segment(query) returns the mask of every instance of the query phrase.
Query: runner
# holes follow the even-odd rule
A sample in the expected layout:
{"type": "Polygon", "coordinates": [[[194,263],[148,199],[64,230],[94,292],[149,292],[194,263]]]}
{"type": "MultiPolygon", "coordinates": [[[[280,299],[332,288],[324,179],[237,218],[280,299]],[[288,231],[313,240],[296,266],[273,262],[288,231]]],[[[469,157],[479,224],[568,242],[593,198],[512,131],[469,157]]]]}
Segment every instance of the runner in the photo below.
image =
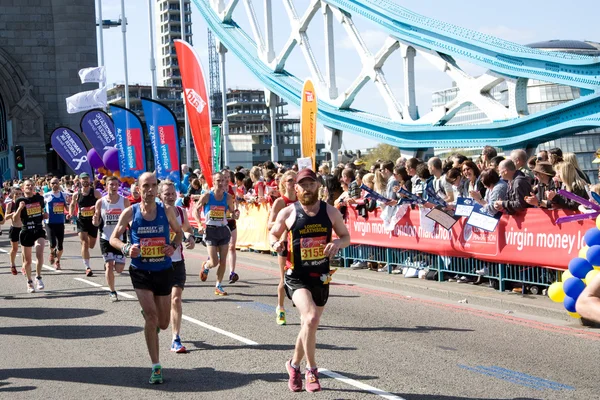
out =
{"type": "MultiPolygon", "coordinates": [[[[177,353],[187,353],[186,348],[182,345],[180,336],[182,313],[182,294],[186,280],[186,271],[182,245],[179,246],[171,257],[174,273],[173,287],[171,293],[171,325],[173,337],[171,351],[177,353]]],[[[177,193],[175,187],[175,183],[169,180],[162,180],[159,186],[159,192],[160,198],[163,203],[176,209],[177,219],[177,223],[181,226],[183,231],[185,248],[190,250],[195,247],[195,241],[193,229],[189,223],[186,213],[182,208],[174,205],[177,198],[177,193]]],[[[175,231],[170,232],[171,239],[174,239],[175,231]]]]}
{"type": "MultiPolygon", "coordinates": [[[[231,237],[231,232],[228,226],[226,216],[227,211],[233,209],[233,198],[224,191],[224,177],[220,172],[213,175],[213,189],[209,192],[202,194],[193,211],[196,221],[201,221],[200,216],[200,210],[202,207],[206,222],[204,240],[206,244],[210,260],[203,262],[200,277],[201,281],[206,281],[208,276],[209,269],[218,266],[215,290],[215,295],[226,296],[227,294],[222,287],[221,283],[225,272],[227,259],[228,247],[231,237]]],[[[238,215],[233,215],[236,220],[238,215]]]]}
{"type": "MultiPolygon", "coordinates": [[[[274,201],[269,218],[268,227],[269,231],[275,224],[276,218],[280,211],[289,205],[295,203],[297,199],[295,190],[296,178],[297,173],[291,170],[283,174],[280,185],[280,191],[283,195],[274,201]]],[[[278,253],[278,262],[280,269],[280,281],[278,287],[278,305],[276,308],[276,322],[280,325],[286,325],[286,315],[284,307],[284,297],[285,299],[284,283],[285,269],[288,253],[287,249],[288,245],[286,231],[281,238],[283,238],[283,251],[278,253]]]]}
{"type": "Polygon", "coordinates": [[[226,169],[222,171],[224,180],[223,181],[224,186],[223,190],[229,194],[234,200],[235,211],[228,210],[226,214],[227,218],[227,224],[231,232],[231,238],[228,249],[228,261],[230,270],[229,283],[232,284],[239,280],[239,275],[235,272],[237,257],[236,249],[237,235],[237,225],[236,221],[239,217],[239,213],[237,200],[231,178],[232,178],[231,171],[226,169]]]}
{"type": "Polygon", "coordinates": [[[293,357],[285,363],[289,375],[288,388],[295,392],[302,390],[302,378],[299,365],[306,355],[307,365],[305,374],[307,392],[321,391],[315,357],[316,343],[316,334],[321,316],[328,298],[331,275],[329,264],[329,259],[337,254],[338,250],[350,245],[350,236],[339,211],[326,203],[318,200],[319,184],[316,174],[311,169],[302,169],[297,176],[296,192],[299,201],[279,212],[274,225],[270,232],[271,247],[280,254],[284,249],[284,242],[279,239],[289,230],[289,239],[287,270],[285,277],[285,290],[287,295],[298,309],[301,315],[301,328],[297,338],[293,357]],[[332,231],[336,233],[338,239],[332,240],[332,231]]]}
{"type": "Polygon", "coordinates": [[[45,245],[46,235],[43,226],[43,220],[49,216],[44,212],[45,206],[44,199],[41,195],[34,192],[34,185],[32,180],[25,180],[23,184],[23,196],[16,199],[16,203],[18,207],[14,217],[21,220],[22,226],[19,238],[24,261],[23,264],[27,278],[27,292],[34,293],[36,289],[41,291],[45,287],[42,279],[41,272],[43,264],[43,253],[45,245]],[[35,244],[36,254],[36,286],[35,289],[31,277],[32,253],[32,249],[35,244]]]}
{"type": "Polygon", "coordinates": [[[46,212],[48,215],[48,219],[46,222],[48,236],[50,237],[50,263],[57,270],[61,270],[60,261],[63,251],[63,247],[65,228],[65,207],[67,203],[68,195],[62,192],[59,179],[54,176],[50,181],[50,185],[51,191],[44,195],[44,200],[46,204],[46,212]]]}
{"type": "Polygon", "coordinates": [[[142,198],[142,202],[126,208],[120,218],[110,238],[110,245],[114,248],[121,249],[124,255],[131,257],[130,276],[145,318],[144,331],[148,350],[152,364],[152,371],[149,382],[152,384],[163,383],[162,368],[159,361],[159,344],[158,331],[167,329],[170,321],[170,298],[173,282],[174,272],[170,257],[174,254],[174,250],[180,247],[182,240],[181,226],[177,222],[177,213],[173,207],[156,202],[158,188],[156,176],[148,171],[139,176],[138,189],[142,198]],[[120,238],[125,232],[130,223],[131,243],[125,244],[120,238]],[[176,233],[174,239],[170,240],[169,228],[176,233]]]}
{"type": "Polygon", "coordinates": [[[100,192],[91,187],[90,176],[86,173],[81,173],[79,176],[82,188],[75,193],[70,205],[70,215],[75,215],[75,205],[78,205],[79,213],[77,219],[77,229],[81,243],[81,254],[86,271],[86,276],[90,277],[94,275],[90,265],[90,254],[89,250],[94,248],[97,240],[98,231],[98,227],[93,225],[92,220],[95,213],[95,205],[98,199],[102,197],[100,192]]]}
{"type": "MultiPolygon", "coordinates": [[[[11,248],[9,253],[11,266],[10,268],[13,275],[17,275],[16,262],[16,257],[18,250],[20,233],[22,228],[22,223],[19,217],[15,217],[18,207],[15,201],[18,198],[23,197],[23,190],[18,186],[14,186],[11,190],[10,199],[6,204],[6,210],[5,219],[11,221],[11,226],[9,229],[9,240],[11,244],[11,248]]],[[[22,272],[25,276],[24,264],[22,259],[22,272]]]]}
{"type": "MultiPolygon", "coordinates": [[[[95,213],[92,220],[93,225],[100,228],[101,233],[100,240],[100,248],[105,264],[105,277],[110,290],[109,299],[114,302],[118,301],[118,297],[115,288],[115,280],[114,271],[120,274],[123,270],[125,266],[125,259],[121,251],[111,246],[109,241],[118,221],[120,216],[126,208],[130,206],[129,200],[118,194],[119,184],[119,179],[114,176],[106,178],[106,185],[109,193],[96,202],[95,209],[95,213]]],[[[119,236],[119,240],[123,240],[123,236],[119,236]]]]}

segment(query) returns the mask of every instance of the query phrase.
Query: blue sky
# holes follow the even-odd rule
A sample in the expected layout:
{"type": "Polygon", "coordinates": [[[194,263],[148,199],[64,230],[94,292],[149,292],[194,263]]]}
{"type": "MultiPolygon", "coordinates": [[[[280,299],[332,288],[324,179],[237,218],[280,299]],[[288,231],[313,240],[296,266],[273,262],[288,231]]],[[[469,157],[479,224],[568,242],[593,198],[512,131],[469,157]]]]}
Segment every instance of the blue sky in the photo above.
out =
{"type": "MultiPolygon", "coordinates": [[[[598,9],[597,1],[581,0],[572,4],[550,0],[509,0],[484,2],[472,0],[451,1],[431,0],[396,0],[396,3],[419,14],[523,44],[552,39],[566,39],[600,41],[600,32],[597,27],[598,9]]],[[[127,0],[125,12],[128,20],[127,37],[129,83],[150,84],[148,24],[148,0],[127,0]]],[[[443,73],[436,70],[422,58],[416,57],[417,102],[422,116],[431,108],[431,92],[449,87],[452,81],[443,73]]],[[[341,92],[352,82],[360,69],[359,58],[342,28],[335,22],[337,78],[338,88],[341,92]]],[[[119,28],[104,29],[104,49],[108,83],[123,83],[124,77],[121,32],[119,28]]],[[[260,88],[259,83],[243,65],[228,53],[227,60],[227,83],[229,88],[260,88]]],[[[201,58],[204,68],[208,72],[207,26],[192,1],[193,43],[201,58]]],[[[353,107],[380,114],[386,114],[385,106],[374,85],[370,82],[357,97],[353,107]]],[[[281,0],[272,0],[275,25],[275,53],[283,46],[290,32],[289,24],[281,0]]],[[[400,54],[396,52],[384,66],[386,78],[397,98],[402,102],[402,70],[400,54]]],[[[322,38],[323,26],[322,18],[318,12],[309,27],[308,32],[313,50],[324,74],[324,42],[322,38]]],[[[382,46],[386,36],[368,21],[355,18],[355,22],[370,50],[374,53],[382,46]]],[[[300,50],[297,46],[286,64],[286,69],[300,77],[309,77],[309,71],[300,50]]],[[[364,148],[374,146],[375,142],[366,138],[344,133],[344,149],[364,148]]],[[[103,19],[118,19],[121,12],[120,0],[102,0],[103,19]]],[[[249,27],[243,4],[241,0],[232,17],[243,28],[249,27]]],[[[459,64],[470,74],[482,73],[482,69],[459,60],[459,64]]],[[[298,12],[301,16],[309,4],[309,0],[294,0],[298,12]]],[[[254,2],[259,22],[262,18],[262,0],[254,2]]],[[[289,105],[289,115],[298,116],[300,110],[289,105]]]]}

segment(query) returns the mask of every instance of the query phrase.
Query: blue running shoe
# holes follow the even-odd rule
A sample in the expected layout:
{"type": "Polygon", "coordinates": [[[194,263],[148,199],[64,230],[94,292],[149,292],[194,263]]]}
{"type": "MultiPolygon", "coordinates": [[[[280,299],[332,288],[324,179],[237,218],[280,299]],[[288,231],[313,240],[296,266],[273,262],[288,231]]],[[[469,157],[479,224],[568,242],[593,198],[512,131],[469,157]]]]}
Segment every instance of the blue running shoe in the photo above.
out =
{"type": "Polygon", "coordinates": [[[187,349],[181,344],[181,340],[179,336],[178,336],[173,340],[171,348],[171,352],[178,353],[186,353],[187,351],[187,349]]]}

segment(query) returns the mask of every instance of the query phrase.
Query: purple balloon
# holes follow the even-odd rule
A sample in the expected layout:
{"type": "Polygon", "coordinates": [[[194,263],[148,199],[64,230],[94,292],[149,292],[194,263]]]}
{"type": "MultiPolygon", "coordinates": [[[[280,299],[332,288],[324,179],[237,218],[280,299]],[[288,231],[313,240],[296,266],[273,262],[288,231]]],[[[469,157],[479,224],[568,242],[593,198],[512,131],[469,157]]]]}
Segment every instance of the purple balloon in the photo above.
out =
{"type": "Polygon", "coordinates": [[[87,154],[87,158],[89,163],[92,168],[97,169],[104,167],[104,164],[101,157],[98,154],[95,149],[93,149],[93,148],[89,150],[87,154]]]}
{"type": "Polygon", "coordinates": [[[105,167],[114,172],[120,170],[119,167],[119,161],[118,150],[115,148],[111,148],[104,153],[103,160],[105,167]]]}

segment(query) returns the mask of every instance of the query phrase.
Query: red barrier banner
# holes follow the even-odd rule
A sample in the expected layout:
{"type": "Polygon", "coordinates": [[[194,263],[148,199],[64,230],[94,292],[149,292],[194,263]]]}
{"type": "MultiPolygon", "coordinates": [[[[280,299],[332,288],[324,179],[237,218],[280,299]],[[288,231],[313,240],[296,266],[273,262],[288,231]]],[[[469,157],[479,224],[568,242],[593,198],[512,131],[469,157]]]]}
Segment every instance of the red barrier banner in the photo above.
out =
{"type": "Polygon", "coordinates": [[[578,255],[578,251],[584,245],[583,238],[586,231],[595,226],[595,220],[589,220],[559,224],[554,223],[560,216],[573,215],[573,211],[530,209],[514,216],[503,215],[496,231],[489,233],[467,225],[464,217],[449,231],[436,224],[432,228],[430,223],[419,209],[409,209],[392,230],[386,230],[378,210],[369,214],[367,219],[359,216],[353,208],[348,208],[347,225],[350,232],[352,244],[363,244],[384,247],[415,250],[446,256],[468,257],[501,263],[538,266],[566,269],[570,260],[578,255]]]}

